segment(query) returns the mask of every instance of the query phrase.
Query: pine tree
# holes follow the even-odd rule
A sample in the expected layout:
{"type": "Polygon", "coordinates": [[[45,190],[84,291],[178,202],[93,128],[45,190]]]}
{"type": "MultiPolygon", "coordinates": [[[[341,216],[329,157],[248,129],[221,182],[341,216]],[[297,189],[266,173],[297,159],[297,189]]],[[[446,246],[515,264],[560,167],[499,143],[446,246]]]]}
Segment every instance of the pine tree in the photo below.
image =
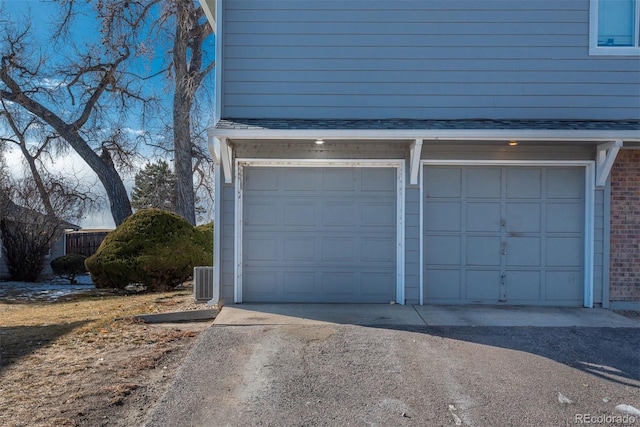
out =
{"type": "Polygon", "coordinates": [[[175,194],[175,184],[176,178],[175,174],[169,167],[166,161],[161,160],[154,163],[147,163],[144,169],[137,173],[135,177],[134,186],[131,196],[131,206],[137,210],[147,208],[157,208],[174,212],[176,211],[175,194]]]}

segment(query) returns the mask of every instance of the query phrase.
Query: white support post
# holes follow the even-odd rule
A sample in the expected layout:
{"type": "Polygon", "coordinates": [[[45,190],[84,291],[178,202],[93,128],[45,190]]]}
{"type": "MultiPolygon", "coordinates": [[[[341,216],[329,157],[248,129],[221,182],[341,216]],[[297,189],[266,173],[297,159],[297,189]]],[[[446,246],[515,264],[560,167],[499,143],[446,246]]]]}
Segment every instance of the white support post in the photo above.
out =
{"type": "Polygon", "coordinates": [[[230,184],[233,182],[232,167],[232,156],[233,158],[232,148],[229,144],[227,138],[220,138],[220,151],[221,161],[223,169],[224,175],[224,179],[226,184],[230,184]]]}
{"type": "Polygon", "coordinates": [[[209,136],[208,141],[208,149],[211,156],[213,160],[214,164],[219,165],[221,161],[220,154],[220,142],[217,138],[209,136]]]}
{"type": "Polygon", "coordinates": [[[417,185],[418,181],[420,165],[420,160],[423,141],[422,139],[417,139],[411,144],[410,153],[410,185],[417,185]]]}
{"type": "Polygon", "coordinates": [[[618,140],[598,145],[597,148],[598,150],[596,162],[596,188],[602,188],[605,186],[612,167],[620,148],[624,145],[622,141],[618,140]]]}

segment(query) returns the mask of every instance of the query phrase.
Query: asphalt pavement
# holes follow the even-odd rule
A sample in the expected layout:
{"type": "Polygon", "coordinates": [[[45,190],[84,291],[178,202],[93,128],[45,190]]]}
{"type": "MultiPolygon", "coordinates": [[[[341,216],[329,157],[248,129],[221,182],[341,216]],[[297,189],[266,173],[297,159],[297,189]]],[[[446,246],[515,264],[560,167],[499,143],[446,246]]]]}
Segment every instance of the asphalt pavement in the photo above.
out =
{"type": "MultiPolygon", "coordinates": [[[[405,313],[416,322],[407,322],[391,308],[365,308],[368,325],[348,320],[359,317],[343,306],[332,318],[329,305],[314,314],[313,308],[293,306],[242,306],[224,307],[214,325],[202,334],[161,401],[149,414],[146,426],[485,426],[508,425],[562,426],[597,421],[602,425],[640,425],[640,323],[618,319],[622,326],[601,328],[597,323],[581,326],[556,324],[549,326],[497,326],[474,324],[474,316],[457,325],[428,325],[423,316],[405,313]]],[[[481,311],[480,319],[499,319],[505,316],[481,311]]],[[[563,320],[576,315],[568,311],[563,320]]]]}

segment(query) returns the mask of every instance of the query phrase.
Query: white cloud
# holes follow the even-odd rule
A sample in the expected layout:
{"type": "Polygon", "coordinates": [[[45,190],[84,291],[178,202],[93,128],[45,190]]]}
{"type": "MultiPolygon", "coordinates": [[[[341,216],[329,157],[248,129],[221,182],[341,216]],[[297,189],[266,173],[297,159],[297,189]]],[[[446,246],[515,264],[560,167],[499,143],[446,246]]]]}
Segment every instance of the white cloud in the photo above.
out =
{"type": "MultiPolygon", "coordinates": [[[[103,206],[99,211],[93,213],[81,220],[79,225],[83,228],[116,228],[109,209],[108,202],[104,188],[95,173],[76,152],[72,151],[68,154],[57,158],[52,162],[46,162],[48,169],[52,172],[57,172],[69,177],[73,177],[89,188],[104,201],[103,206]]],[[[16,178],[24,177],[25,171],[23,165],[22,155],[18,149],[11,149],[5,153],[5,159],[10,172],[16,178]]],[[[129,195],[133,187],[133,177],[129,176],[122,177],[126,188],[129,195]]]]}
{"type": "Polygon", "coordinates": [[[58,89],[64,87],[66,87],[66,83],[59,79],[49,78],[43,78],[40,82],[40,86],[44,87],[45,89],[52,90],[58,89]]]}
{"type": "Polygon", "coordinates": [[[145,134],[146,132],[145,130],[141,129],[135,129],[128,127],[123,128],[123,130],[127,133],[136,136],[141,136],[145,134]]]}

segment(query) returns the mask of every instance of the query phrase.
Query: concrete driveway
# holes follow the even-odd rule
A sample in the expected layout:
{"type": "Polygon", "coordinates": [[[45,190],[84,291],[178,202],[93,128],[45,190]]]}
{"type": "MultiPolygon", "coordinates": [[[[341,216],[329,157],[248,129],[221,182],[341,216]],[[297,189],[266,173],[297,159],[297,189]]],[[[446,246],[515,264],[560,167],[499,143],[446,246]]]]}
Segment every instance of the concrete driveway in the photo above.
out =
{"type": "Polygon", "coordinates": [[[606,310],[486,307],[424,307],[373,305],[250,305],[225,306],[211,328],[205,330],[162,400],[151,412],[145,425],[154,426],[473,426],[516,425],[562,426],[599,421],[603,425],[640,425],[640,361],[640,323],[606,310]]]}

